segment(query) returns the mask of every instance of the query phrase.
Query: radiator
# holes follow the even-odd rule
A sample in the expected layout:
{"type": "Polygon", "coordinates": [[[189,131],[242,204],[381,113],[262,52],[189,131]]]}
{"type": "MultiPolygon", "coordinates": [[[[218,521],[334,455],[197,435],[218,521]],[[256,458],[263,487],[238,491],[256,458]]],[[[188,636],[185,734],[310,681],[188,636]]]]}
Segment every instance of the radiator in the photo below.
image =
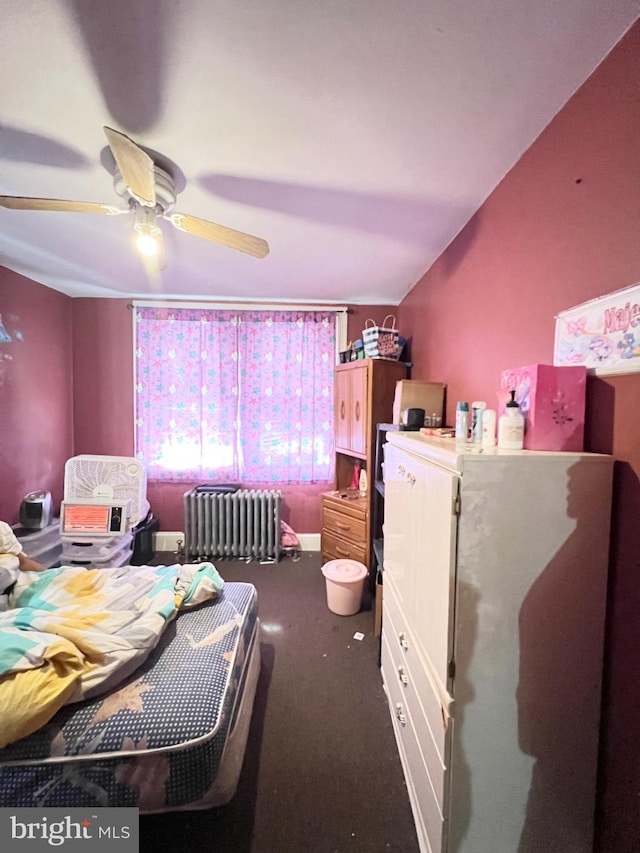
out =
{"type": "Polygon", "coordinates": [[[281,492],[273,490],[244,490],[223,494],[200,492],[195,488],[184,494],[185,532],[185,557],[187,561],[194,559],[208,559],[225,557],[279,561],[281,551],[280,538],[280,514],[281,492]]]}

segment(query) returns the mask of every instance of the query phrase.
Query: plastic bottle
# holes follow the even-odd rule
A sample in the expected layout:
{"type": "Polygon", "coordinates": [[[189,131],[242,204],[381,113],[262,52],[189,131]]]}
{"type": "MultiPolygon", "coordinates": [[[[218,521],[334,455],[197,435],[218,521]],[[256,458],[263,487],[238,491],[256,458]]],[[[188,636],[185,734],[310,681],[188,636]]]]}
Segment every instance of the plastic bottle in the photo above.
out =
{"type": "Polygon", "coordinates": [[[366,469],[362,466],[359,477],[359,492],[362,497],[366,497],[368,486],[368,482],[366,469]]]}
{"type": "Polygon", "coordinates": [[[359,490],[359,486],[361,469],[361,464],[359,461],[355,461],[352,479],[350,486],[350,488],[355,490],[359,490]]]}
{"type": "Polygon", "coordinates": [[[456,410],[455,433],[455,438],[456,442],[468,442],[469,420],[469,406],[468,402],[461,401],[457,403],[456,410]]]}
{"type": "Polygon", "coordinates": [[[472,417],[471,422],[471,441],[475,444],[480,444],[482,440],[482,420],[483,412],[486,408],[486,403],[483,401],[473,401],[471,407],[471,413],[472,417]]]}
{"type": "Polygon", "coordinates": [[[483,447],[494,447],[496,444],[496,432],[497,414],[495,410],[491,409],[485,409],[482,414],[482,438],[481,443],[483,447]]]}
{"type": "Polygon", "coordinates": [[[504,449],[522,449],[524,438],[524,418],[521,412],[518,404],[515,400],[515,390],[510,390],[511,399],[506,405],[504,414],[500,417],[498,427],[498,447],[504,449]]]}

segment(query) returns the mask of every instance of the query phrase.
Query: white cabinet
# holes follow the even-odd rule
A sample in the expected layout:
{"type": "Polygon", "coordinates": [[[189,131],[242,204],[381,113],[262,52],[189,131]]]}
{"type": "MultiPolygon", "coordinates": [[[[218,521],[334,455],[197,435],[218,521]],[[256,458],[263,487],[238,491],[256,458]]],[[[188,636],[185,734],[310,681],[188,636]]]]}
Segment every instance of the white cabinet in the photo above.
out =
{"type": "Polygon", "coordinates": [[[414,433],[388,433],[385,457],[384,580],[382,673],[422,850],[432,853],[539,853],[544,850],[585,853],[592,851],[613,458],[595,454],[489,450],[482,453],[448,439],[433,439],[414,433]]]}

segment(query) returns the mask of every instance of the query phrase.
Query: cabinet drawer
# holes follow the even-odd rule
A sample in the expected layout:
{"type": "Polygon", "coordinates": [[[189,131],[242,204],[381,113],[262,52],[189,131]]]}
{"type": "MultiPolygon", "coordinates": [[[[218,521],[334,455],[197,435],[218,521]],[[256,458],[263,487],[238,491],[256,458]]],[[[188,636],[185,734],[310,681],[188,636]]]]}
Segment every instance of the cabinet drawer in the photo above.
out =
{"type": "Polygon", "coordinates": [[[329,507],[324,506],[322,515],[323,521],[323,529],[328,532],[357,544],[361,545],[366,541],[367,526],[365,518],[341,513],[329,507]]]}
{"type": "Polygon", "coordinates": [[[363,542],[356,544],[323,529],[321,536],[321,549],[323,560],[340,559],[352,559],[368,565],[365,543],[363,542]]]}
{"type": "MultiPolygon", "coordinates": [[[[390,681],[394,682],[392,690],[397,697],[397,701],[401,701],[411,719],[416,736],[432,785],[441,814],[444,814],[445,786],[445,766],[439,753],[438,747],[424,708],[429,707],[434,709],[438,706],[437,698],[431,694],[421,695],[417,689],[422,680],[415,677],[404,654],[404,649],[395,640],[396,634],[388,632],[383,641],[383,649],[387,649],[383,658],[384,662],[382,675],[386,685],[390,681]]],[[[387,610],[387,628],[390,621],[387,610]]]]}
{"type": "Polygon", "coordinates": [[[453,699],[437,682],[437,675],[427,672],[427,664],[420,653],[412,632],[398,604],[393,584],[385,574],[383,605],[383,635],[387,640],[395,656],[401,656],[399,663],[407,668],[423,709],[440,759],[444,765],[448,759],[447,752],[447,729],[449,724],[448,715],[453,713],[453,699]]]}
{"type": "Polygon", "coordinates": [[[388,697],[389,707],[407,785],[409,792],[419,839],[423,841],[426,834],[427,844],[421,843],[421,849],[427,849],[435,853],[441,853],[443,836],[444,823],[432,781],[424,761],[411,712],[407,707],[400,683],[394,675],[394,669],[388,642],[383,637],[382,650],[382,668],[385,691],[388,697]]]}

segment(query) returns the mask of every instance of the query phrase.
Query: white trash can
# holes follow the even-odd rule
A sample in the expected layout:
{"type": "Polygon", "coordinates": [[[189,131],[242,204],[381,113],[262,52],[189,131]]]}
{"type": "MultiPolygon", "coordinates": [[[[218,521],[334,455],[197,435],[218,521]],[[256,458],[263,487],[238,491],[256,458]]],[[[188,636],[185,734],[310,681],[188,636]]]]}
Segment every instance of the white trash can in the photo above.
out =
{"type": "Polygon", "coordinates": [[[366,566],[358,561],[347,559],[337,559],[323,564],[322,572],[326,579],[327,602],[329,610],[338,615],[347,616],[356,614],[360,610],[365,579],[368,573],[366,566]]]}

